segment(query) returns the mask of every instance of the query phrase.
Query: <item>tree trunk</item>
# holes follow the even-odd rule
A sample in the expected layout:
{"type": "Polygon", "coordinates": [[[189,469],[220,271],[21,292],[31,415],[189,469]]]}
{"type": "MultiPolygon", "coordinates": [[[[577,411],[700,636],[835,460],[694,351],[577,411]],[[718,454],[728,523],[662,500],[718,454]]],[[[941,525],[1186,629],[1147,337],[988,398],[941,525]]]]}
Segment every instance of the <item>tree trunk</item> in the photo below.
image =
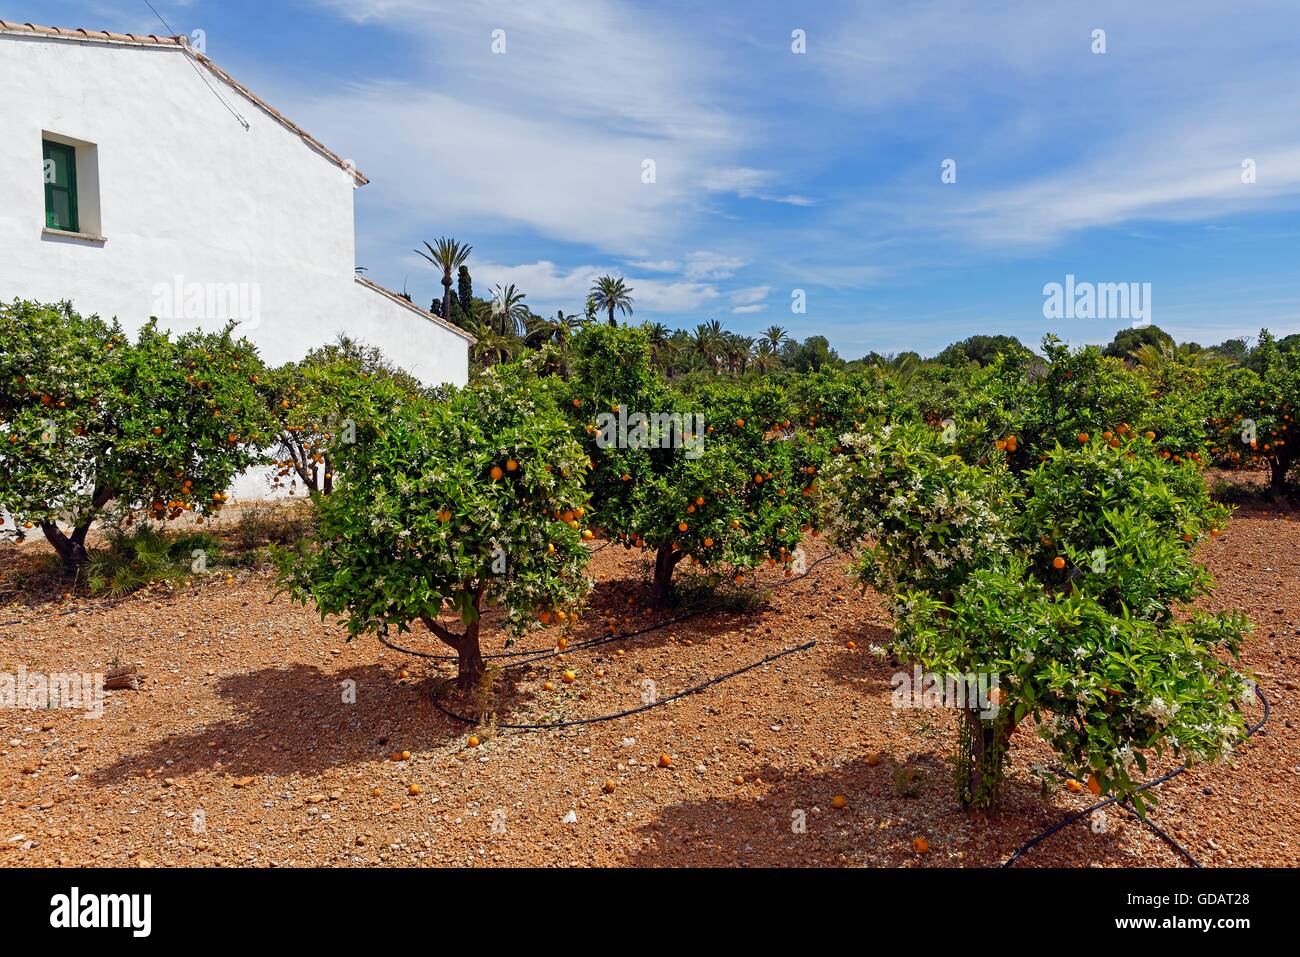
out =
{"type": "Polygon", "coordinates": [[[323,493],[327,495],[331,493],[333,489],[333,465],[329,456],[324,456],[325,460],[323,466],[323,493]]]}
{"type": "Polygon", "coordinates": [[[452,278],[449,270],[444,272],[442,283],[444,287],[443,308],[443,314],[442,318],[449,323],[452,321],[451,307],[452,291],[451,293],[452,282],[452,278]]]}
{"type": "Polygon", "coordinates": [[[957,780],[960,804],[966,809],[981,812],[991,810],[997,803],[1004,773],[1004,763],[1014,725],[1010,722],[996,718],[990,721],[980,719],[980,709],[976,708],[964,708],[961,713],[961,732],[958,737],[957,780]]]}
{"type": "Polygon", "coordinates": [[[608,306],[609,320],[609,325],[613,328],[617,328],[617,322],[614,315],[615,311],[615,304],[611,302],[608,306]]]}
{"type": "Polygon", "coordinates": [[[47,540],[55,549],[59,555],[66,570],[70,572],[77,572],[86,562],[89,556],[84,544],[88,523],[75,530],[71,536],[65,534],[54,522],[42,521],[40,526],[47,540]]]}
{"type": "Polygon", "coordinates": [[[1287,475],[1291,464],[1289,460],[1283,460],[1279,458],[1275,458],[1270,462],[1271,474],[1271,488],[1273,492],[1278,493],[1285,491],[1287,484],[1287,475]]]}
{"type": "Polygon", "coordinates": [[[666,605],[671,594],[671,578],[676,565],[681,559],[683,553],[673,550],[671,542],[664,542],[657,549],[651,598],[653,607],[660,609],[666,605]]]}
{"type": "Polygon", "coordinates": [[[71,572],[79,571],[88,560],[88,553],[84,543],[95,516],[113,497],[112,486],[103,486],[95,489],[86,515],[80,525],[74,527],[70,536],[61,531],[54,521],[41,521],[40,526],[48,542],[56,549],[66,569],[71,572]]]}
{"type": "Polygon", "coordinates": [[[477,620],[473,625],[468,626],[461,645],[457,650],[458,656],[458,670],[457,687],[463,691],[469,691],[478,685],[485,671],[485,664],[481,654],[479,639],[479,624],[477,620]]]}
{"type": "MultiPolygon", "coordinates": [[[[481,618],[476,616],[474,622],[466,626],[465,633],[456,634],[440,624],[429,616],[422,616],[421,620],[438,638],[457,652],[458,670],[457,685],[460,690],[467,691],[475,687],[485,674],[485,665],[481,652],[479,639],[481,618]]],[[[474,608],[477,614],[482,594],[481,586],[475,596],[474,608]]]]}

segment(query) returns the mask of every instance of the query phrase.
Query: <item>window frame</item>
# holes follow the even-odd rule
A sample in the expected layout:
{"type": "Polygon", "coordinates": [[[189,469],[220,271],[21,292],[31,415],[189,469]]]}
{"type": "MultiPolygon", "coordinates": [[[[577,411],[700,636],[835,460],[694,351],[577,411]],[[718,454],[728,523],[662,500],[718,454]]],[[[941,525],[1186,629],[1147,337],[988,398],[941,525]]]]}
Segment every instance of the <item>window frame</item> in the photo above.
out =
{"type": "Polygon", "coordinates": [[[43,153],[42,174],[44,180],[45,163],[55,159],[57,171],[57,160],[54,154],[62,154],[68,174],[68,182],[66,186],[45,181],[45,228],[58,231],[75,233],[80,231],[80,219],[77,198],[77,176],[76,172],[77,150],[75,146],[49,139],[42,139],[43,153]],[[56,191],[65,193],[68,200],[68,208],[71,221],[68,225],[54,222],[54,196],[56,191]]]}

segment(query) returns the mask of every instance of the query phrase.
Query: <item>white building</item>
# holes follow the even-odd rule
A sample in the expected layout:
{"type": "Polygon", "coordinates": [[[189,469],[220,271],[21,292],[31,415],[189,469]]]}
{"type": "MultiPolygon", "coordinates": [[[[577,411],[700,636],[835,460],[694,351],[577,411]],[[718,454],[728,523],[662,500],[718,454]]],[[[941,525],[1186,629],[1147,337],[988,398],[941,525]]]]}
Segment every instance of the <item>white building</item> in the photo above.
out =
{"type": "Polygon", "coordinates": [[[153,314],[170,330],[214,329],[233,317],[269,365],[294,360],[342,332],[376,346],[426,384],[466,383],[471,336],[355,273],[354,190],[368,182],[352,163],[335,154],[231,77],[182,37],[135,36],[0,22],[0,300],[72,301],[79,312],[117,318],[133,333],[153,314]]]}

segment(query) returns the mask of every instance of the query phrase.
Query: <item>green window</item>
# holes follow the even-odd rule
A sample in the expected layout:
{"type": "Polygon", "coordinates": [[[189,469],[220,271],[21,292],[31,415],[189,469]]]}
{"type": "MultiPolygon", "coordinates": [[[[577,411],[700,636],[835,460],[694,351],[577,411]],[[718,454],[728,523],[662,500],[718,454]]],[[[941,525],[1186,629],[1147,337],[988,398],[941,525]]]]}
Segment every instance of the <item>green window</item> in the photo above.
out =
{"type": "Polygon", "coordinates": [[[47,228],[75,232],[79,231],[77,207],[75,149],[68,145],[50,141],[43,141],[46,223],[47,228]]]}

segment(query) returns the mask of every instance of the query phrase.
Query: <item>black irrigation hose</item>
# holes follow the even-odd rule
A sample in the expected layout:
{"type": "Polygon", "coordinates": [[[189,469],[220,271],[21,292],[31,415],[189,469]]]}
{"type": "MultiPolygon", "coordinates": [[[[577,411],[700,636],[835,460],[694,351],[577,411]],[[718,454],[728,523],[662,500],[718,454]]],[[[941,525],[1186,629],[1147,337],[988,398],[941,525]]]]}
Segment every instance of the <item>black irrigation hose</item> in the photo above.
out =
{"type": "MultiPolygon", "coordinates": [[[[507,668],[519,667],[541,660],[643,635],[647,633],[669,627],[705,613],[708,609],[698,609],[631,632],[601,636],[572,645],[564,649],[535,649],[485,654],[484,659],[520,658],[526,659],[503,666],[507,668]]],[[[441,661],[457,661],[459,656],[448,654],[438,654],[410,649],[389,640],[381,633],[378,637],[380,643],[395,651],[417,657],[441,661]]],[[[805,578],[821,563],[837,557],[837,553],[833,552],[813,562],[800,576],[780,581],[771,586],[773,590],[792,584],[805,578]]]]}
{"type": "MultiPolygon", "coordinates": [[[[1173,838],[1156,825],[1137,813],[1127,802],[1115,797],[1110,797],[1069,816],[1023,844],[1005,861],[998,867],[1007,868],[1032,848],[1069,825],[1111,804],[1117,804],[1134,815],[1172,846],[1196,868],[1203,867],[1193,855],[1173,838]]],[[[1247,729],[1243,742],[1260,730],[1270,717],[1271,705],[1263,692],[1257,684],[1254,689],[1264,708],[1264,714],[1258,722],[1247,729]]],[[[1163,783],[1182,773],[1188,769],[1189,764],[1185,763],[1169,772],[1139,786],[1134,793],[1144,791],[1163,783]]]]}
{"type": "MultiPolygon", "coordinates": [[[[787,648],[728,673],[711,678],[701,684],[685,689],[667,697],[630,709],[615,713],[588,718],[573,719],[543,724],[496,724],[496,728],[510,730],[530,731],[551,730],[614,720],[657,708],[678,699],[702,692],[717,684],[791,654],[807,650],[815,646],[817,641],[810,641],[802,645],[787,648]]],[[[446,716],[465,724],[476,725],[480,723],[479,719],[466,717],[450,710],[439,701],[436,686],[431,695],[431,700],[435,707],[446,716]]]]}

